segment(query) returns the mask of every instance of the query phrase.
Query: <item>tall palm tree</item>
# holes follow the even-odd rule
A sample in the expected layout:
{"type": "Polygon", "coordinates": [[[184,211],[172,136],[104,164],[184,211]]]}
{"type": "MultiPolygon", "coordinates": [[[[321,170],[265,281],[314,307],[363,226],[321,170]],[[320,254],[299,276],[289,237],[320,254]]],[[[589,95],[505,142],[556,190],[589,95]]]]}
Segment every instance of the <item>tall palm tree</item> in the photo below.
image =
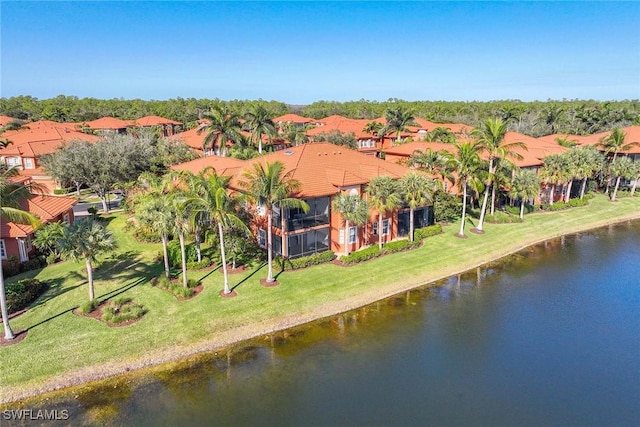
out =
{"type": "Polygon", "coordinates": [[[629,157],[625,156],[624,157],[620,157],[613,161],[610,168],[612,176],[616,178],[614,190],[611,196],[611,201],[615,201],[621,178],[632,179],[635,172],[632,160],[629,157]]]}
{"type": "MultiPolygon", "coordinates": [[[[24,210],[23,204],[31,196],[29,188],[30,187],[15,183],[10,179],[18,175],[18,169],[14,168],[10,168],[1,171],[0,176],[0,220],[9,221],[16,223],[29,224],[33,227],[37,227],[40,223],[39,219],[34,215],[24,210]]],[[[0,310],[3,320],[5,336],[5,340],[13,340],[15,336],[10,326],[6,301],[6,295],[4,283],[4,277],[2,269],[2,264],[0,261],[0,310]]]]}
{"type": "Polygon", "coordinates": [[[310,209],[307,203],[290,195],[295,194],[300,189],[301,183],[292,177],[295,170],[285,172],[285,165],[277,160],[273,163],[254,163],[253,168],[244,172],[243,177],[239,184],[243,189],[248,198],[257,205],[265,207],[267,218],[267,236],[268,272],[267,283],[274,283],[272,263],[273,257],[272,231],[273,213],[273,207],[278,206],[282,208],[299,208],[306,212],[310,209]]]}
{"type": "Polygon", "coordinates": [[[463,193],[463,201],[461,223],[459,233],[455,236],[462,237],[467,237],[464,233],[466,218],[466,212],[468,189],[475,175],[477,174],[482,163],[479,154],[483,147],[477,143],[466,142],[456,142],[454,145],[456,149],[455,155],[451,157],[450,161],[460,187],[463,193]]]}
{"type": "Polygon", "coordinates": [[[415,117],[412,111],[408,110],[403,107],[397,107],[395,108],[391,108],[386,111],[385,116],[386,123],[382,128],[378,130],[378,134],[381,138],[388,133],[396,133],[396,142],[400,142],[400,133],[408,130],[407,126],[418,126],[418,124],[414,121],[415,117]]]}
{"type": "MultiPolygon", "coordinates": [[[[599,146],[605,149],[605,156],[610,156],[613,152],[613,156],[609,164],[611,165],[617,158],[617,155],[622,151],[627,151],[639,144],[635,142],[629,143],[625,142],[626,135],[621,128],[614,128],[608,136],[601,138],[599,146]]],[[[609,194],[610,184],[611,186],[612,176],[607,177],[607,183],[605,191],[605,194],[609,194]]]]}
{"type": "MultiPolygon", "coordinates": [[[[449,167],[451,155],[448,151],[439,151],[428,148],[425,150],[415,150],[409,158],[408,165],[411,167],[419,168],[432,175],[441,177],[442,181],[447,180],[453,182],[454,178],[449,167]]],[[[456,140],[454,139],[452,143],[455,144],[456,140]]]]}
{"type": "MultiPolygon", "coordinates": [[[[343,217],[345,222],[345,256],[349,256],[349,249],[350,245],[349,240],[349,233],[350,225],[354,225],[357,227],[364,225],[367,221],[369,217],[369,206],[368,202],[360,197],[360,195],[356,194],[341,193],[333,199],[332,209],[343,217]]],[[[358,233],[356,228],[356,245],[358,233]]]]}
{"type": "Polygon", "coordinates": [[[72,259],[76,262],[83,258],[86,264],[87,276],[89,288],[89,300],[93,301],[95,297],[93,277],[93,264],[96,260],[97,256],[103,253],[111,251],[116,248],[116,242],[112,233],[104,228],[102,225],[90,219],[78,220],[71,225],[65,227],[64,233],[58,244],[58,248],[63,257],[72,259]]]}
{"type": "Polygon", "coordinates": [[[305,128],[300,127],[295,124],[291,122],[287,122],[282,131],[286,139],[291,143],[297,146],[303,144],[309,143],[309,138],[306,132],[305,128]]]}
{"type": "Polygon", "coordinates": [[[535,198],[540,193],[540,179],[535,171],[527,170],[520,170],[514,174],[509,192],[509,195],[514,199],[520,199],[521,203],[520,210],[520,219],[523,219],[525,204],[527,200],[535,198]]]}
{"type": "Polygon", "coordinates": [[[245,124],[250,129],[251,135],[251,139],[253,140],[254,144],[258,146],[258,152],[262,154],[262,136],[267,135],[270,141],[276,133],[276,127],[271,118],[268,110],[261,104],[253,104],[245,115],[246,120],[245,124]]]}
{"type": "Polygon", "coordinates": [[[550,205],[553,205],[557,186],[566,184],[569,178],[568,172],[567,171],[566,158],[560,154],[553,154],[546,156],[543,160],[543,167],[540,171],[540,176],[544,182],[552,185],[550,197],[548,201],[550,205]]]}
{"type": "Polygon", "coordinates": [[[224,230],[230,226],[234,226],[249,233],[248,227],[235,215],[233,207],[233,201],[229,194],[229,187],[228,189],[229,177],[219,176],[213,168],[207,168],[189,181],[190,189],[190,193],[184,202],[184,206],[194,217],[203,216],[207,216],[213,229],[217,227],[220,243],[221,259],[224,278],[224,287],[222,293],[227,296],[232,294],[229,284],[226,257],[224,237],[224,230]]]}
{"type": "Polygon", "coordinates": [[[207,132],[203,142],[203,151],[209,146],[213,152],[217,144],[220,155],[226,156],[227,150],[226,146],[229,141],[239,143],[243,137],[241,133],[242,128],[237,114],[222,106],[214,106],[209,114],[204,114],[203,119],[207,121],[199,127],[197,133],[207,132]]]}
{"type": "Polygon", "coordinates": [[[637,187],[640,180],[640,161],[634,161],[631,168],[631,178],[629,178],[634,180],[634,182],[631,189],[630,196],[633,197],[635,193],[637,187]]]}
{"type": "Polygon", "coordinates": [[[601,170],[604,159],[603,155],[592,146],[573,147],[567,154],[569,157],[570,161],[574,166],[574,177],[581,181],[580,199],[583,199],[586,189],[587,182],[589,178],[593,177],[595,173],[601,170]]]}
{"type": "Polygon", "coordinates": [[[384,126],[382,123],[374,121],[369,121],[371,122],[366,123],[365,127],[361,130],[365,133],[369,134],[373,136],[379,136],[379,132],[384,126]]]}
{"type": "Polygon", "coordinates": [[[378,232],[379,248],[382,249],[383,225],[383,216],[392,211],[400,207],[402,201],[398,182],[389,176],[377,176],[370,180],[366,190],[369,197],[369,202],[371,206],[378,211],[378,232]]]}
{"type": "Polygon", "coordinates": [[[433,203],[433,199],[434,195],[437,190],[437,185],[435,181],[420,173],[412,172],[403,177],[400,181],[400,186],[402,190],[403,198],[410,208],[410,228],[409,235],[410,241],[414,241],[414,212],[416,208],[424,206],[428,203],[433,203]]]}
{"type": "Polygon", "coordinates": [[[519,160],[523,157],[514,150],[518,148],[526,150],[526,145],[521,142],[504,143],[504,139],[507,131],[507,125],[500,119],[489,119],[484,122],[482,126],[472,131],[472,136],[476,138],[478,143],[482,150],[487,155],[489,164],[488,169],[489,174],[487,179],[484,197],[481,209],[480,216],[476,231],[483,234],[483,227],[489,193],[493,183],[493,176],[498,165],[498,161],[505,159],[514,159],[519,160]]]}

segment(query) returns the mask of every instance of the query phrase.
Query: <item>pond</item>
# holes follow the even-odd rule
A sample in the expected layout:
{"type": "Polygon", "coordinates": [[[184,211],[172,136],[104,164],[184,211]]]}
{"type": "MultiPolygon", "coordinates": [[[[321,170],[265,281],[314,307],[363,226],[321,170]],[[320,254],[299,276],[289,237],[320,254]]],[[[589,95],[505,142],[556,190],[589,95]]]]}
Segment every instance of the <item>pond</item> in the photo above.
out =
{"type": "Polygon", "coordinates": [[[526,250],[491,265],[344,314],[245,343],[223,352],[202,355],[178,364],[73,390],[73,395],[55,401],[41,409],[67,411],[69,419],[58,423],[149,426],[166,425],[306,425],[401,425],[405,426],[494,425],[640,425],[640,224],[638,220],[553,240],[526,250]]]}

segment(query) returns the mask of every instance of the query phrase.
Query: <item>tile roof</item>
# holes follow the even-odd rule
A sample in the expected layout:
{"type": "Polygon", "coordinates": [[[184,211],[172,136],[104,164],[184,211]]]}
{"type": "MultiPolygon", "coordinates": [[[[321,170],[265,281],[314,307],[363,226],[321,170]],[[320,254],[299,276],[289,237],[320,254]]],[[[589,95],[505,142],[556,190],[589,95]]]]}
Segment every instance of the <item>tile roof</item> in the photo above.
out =
{"type": "Polygon", "coordinates": [[[9,123],[12,122],[17,121],[21,122],[23,121],[12,117],[1,115],[0,116],[0,126],[4,126],[9,123]]]}
{"type": "MultiPolygon", "coordinates": [[[[554,134],[541,137],[536,139],[557,144],[554,140],[558,137],[576,141],[578,145],[584,146],[589,145],[596,146],[602,151],[604,150],[599,146],[602,139],[608,137],[611,133],[611,131],[608,131],[590,135],[554,134]]],[[[633,146],[628,150],[623,153],[632,154],[640,154],[640,126],[629,126],[622,129],[625,134],[625,143],[627,144],[635,142],[639,144],[638,146],[633,146]]]]}
{"type": "Polygon", "coordinates": [[[170,125],[180,125],[183,123],[153,115],[149,115],[151,116],[146,116],[135,120],[134,122],[136,126],[149,126],[170,125]]]}
{"type": "Polygon", "coordinates": [[[106,129],[113,130],[124,129],[128,127],[135,126],[135,122],[130,120],[122,120],[117,118],[111,117],[104,117],[96,120],[90,121],[83,123],[91,128],[101,130],[106,129]]]}
{"type": "MultiPolygon", "coordinates": [[[[33,195],[30,199],[25,202],[23,209],[35,215],[40,219],[42,223],[47,223],[59,216],[72,209],[77,202],[76,198],[57,196],[33,195]]],[[[1,221],[0,228],[0,235],[3,237],[17,238],[15,237],[25,237],[34,231],[30,225],[18,224],[11,222],[1,221]]]]}
{"type": "Polygon", "coordinates": [[[273,118],[272,121],[275,123],[283,122],[304,123],[310,123],[316,121],[313,119],[305,117],[295,114],[290,113],[284,115],[273,118]]]}
{"type": "Polygon", "coordinates": [[[198,151],[203,152],[203,143],[207,132],[202,132],[198,135],[198,128],[194,128],[189,130],[175,134],[166,138],[169,140],[182,142],[191,148],[198,151]]]}
{"type": "Polygon", "coordinates": [[[233,177],[230,185],[234,188],[239,188],[239,181],[244,170],[250,169],[254,163],[274,162],[279,161],[285,165],[285,172],[293,171],[292,177],[301,183],[300,197],[315,197],[335,194],[340,187],[367,183],[374,177],[382,175],[400,178],[410,172],[409,168],[382,160],[374,156],[368,156],[357,151],[327,143],[309,143],[284,150],[273,152],[257,158],[248,160],[242,160],[212,156],[196,160],[172,167],[177,170],[187,170],[196,173],[208,166],[212,166],[218,173],[233,177]]]}

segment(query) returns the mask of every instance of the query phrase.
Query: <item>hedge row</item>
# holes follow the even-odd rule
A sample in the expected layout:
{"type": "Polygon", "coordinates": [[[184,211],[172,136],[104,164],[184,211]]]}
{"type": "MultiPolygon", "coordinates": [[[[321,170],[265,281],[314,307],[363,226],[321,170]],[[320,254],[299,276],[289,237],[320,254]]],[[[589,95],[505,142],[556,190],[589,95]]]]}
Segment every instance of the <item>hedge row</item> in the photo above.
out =
{"type": "Polygon", "coordinates": [[[275,260],[276,265],[279,265],[282,270],[292,270],[299,269],[315,265],[326,263],[331,261],[335,259],[335,255],[333,251],[328,250],[310,255],[298,258],[284,260],[283,258],[279,257],[275,260]]]}
{"type": "Polygon", "coordinates": [[[440,234],[443,232],[441,224],[435,224],[430,226],[419,228],[414,230],[414,240],[422,240],[425,238],[440,234]]]}
{"type": "Polygon", "coordinates": [[[7,308],[9,313],[14,313],[27,307],[43,293],[45,292],[48,287],[47,283],[32,278],[30,279],[24,279],[6,285],[6,294],[7,308]]]}
{"type": "Polygon", "coordinates": [[[577,198],[573,199],[570,199],[569,202],[557,202],[552,205],[548,205],[546,204],[542,206],[542,210],[551,211],[557,211],[567,209],[573,207],[577,207],[584,206],[588,204],[588,198],[581,199],[577,198]]]}

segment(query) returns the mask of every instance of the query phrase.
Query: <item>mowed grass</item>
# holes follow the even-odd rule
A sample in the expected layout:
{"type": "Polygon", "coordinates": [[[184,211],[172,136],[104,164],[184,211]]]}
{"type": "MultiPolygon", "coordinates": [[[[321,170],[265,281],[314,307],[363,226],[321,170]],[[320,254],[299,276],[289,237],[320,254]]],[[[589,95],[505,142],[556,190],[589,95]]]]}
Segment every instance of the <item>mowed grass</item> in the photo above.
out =
{"type": "Polygon", "coordinates": [[[121,328],[111,327],[94,319],[76,316],[71,311],[89,299],[84,263],[64,262],[8,280],[11,281],[27,276],[50,282],[51,287],[26,313],[12,320],[13,330],[29,330],[26,338],[18,344],[0,348],[0,397],[7,393],[39,388],[51,378],[63,379],[83,370],[112,362],[120,363],[154,357],[154,353],[169,352],[181,347],[210,340],[234,330],[252,328],[259,332],[267,325],[276,329],[286,319],[304,318],[309,313],[331,314],[371,302],[415,286],[464,271],[545,239],[607,224],[622,218],[640,217],[640,197],[621,199],[613,204],[600,194],[586,206],[565,211],[527,215],[523,223],[494,225],[487,223],[485,235],[476,235],[467,231],[468,239],[454,238],[459,226],[455,224],[445,227],[445,233],[426,239],[425,244],[416,250],[386,256],[350,267],[327,264],[302,270],[281,272],[277,278],[281,286],[264,289],[258,281],[266,276],[266,265],[230,277],[230,284],[239,293],[236,298],[226,299],[219,296],[222,285],[222,273],[216,270],[189,273],[189,277],[203,280],[204,291],[193,300],[179,301],[167,292],[150,286],[149,279],[162,273],[162,264],[154,261],[161,248],[159,244],[141,244],[122,230],[127,216],[112,215],[108,226],[116,235],[120,247],[115,253],[102,259],[95,274],[96,294],[100,300],[125,295],[149,310],[139,322],[121,328]]]}

